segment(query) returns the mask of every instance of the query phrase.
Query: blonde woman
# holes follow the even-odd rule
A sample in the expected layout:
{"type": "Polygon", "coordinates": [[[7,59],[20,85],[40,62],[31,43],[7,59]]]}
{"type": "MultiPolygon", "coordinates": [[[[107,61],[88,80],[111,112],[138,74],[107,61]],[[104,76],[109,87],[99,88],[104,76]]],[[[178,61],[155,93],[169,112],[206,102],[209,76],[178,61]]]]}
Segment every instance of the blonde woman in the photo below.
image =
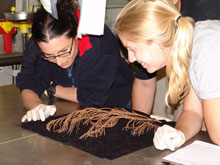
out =
{"type": "Polygon", "coordinates": [[[184,104],[182,112],[178,120],[175,128],[166,125],[161,127],[156,131],[154,139],[154,144],[156,148],[161,150],[166,149],[174,150],[200,131],[203,121],[204,121],[209,134],[213,142],[220,145],[220,84],[220,78],[217,76],[220,72],[220,21],[214,20],[200,21],[195,24],[192,18],[182,16],[180,12],[175,7],[171,0],[131,0],[119,14],[116,20],[115,28],[123,44],[128,49],[128,57],[130,62],[138,61],[149,73],[153,73],[166,65],[166,70],[169,81],[167,94],[165,100],[167,104],[176,104],[184,97],[184,104]]]}

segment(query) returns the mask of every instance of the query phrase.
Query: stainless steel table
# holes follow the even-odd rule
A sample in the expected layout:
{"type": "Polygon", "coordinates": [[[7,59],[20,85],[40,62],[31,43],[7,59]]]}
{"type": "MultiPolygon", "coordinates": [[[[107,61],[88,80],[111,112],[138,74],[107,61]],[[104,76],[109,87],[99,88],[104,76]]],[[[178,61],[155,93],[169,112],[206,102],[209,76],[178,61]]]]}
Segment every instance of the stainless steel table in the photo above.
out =
{"type": "MultiPolygon", "coordinates": [[[[90,154],[73,147],[65,145],[62,143],[40,135],[22,128],[21,128],[20,124],[20,120],[23,114],[19,90],[17,89],[15,85],[6,86],[0,87],[0,165],[60,165],[58,164],[67,165],[143,165],[159,165],[163,162],[162,158],[172,152],[168,151],[169,150],[163,151],[156,150],[153,146],[147,147],[143,149],[118,158],[113,160],[103,159],[90,154]]],[[[191,143],[195,140],[200,140],[208,142],[211,142],[209,137],[206,132],[201,132],[192,139],[185,144],[186,145],[191,143]]],[[[69,113],[68,104],[74,104],[67,102],[58,102],[54,104],[58,107],[65,107],[66,112],[58,112],[57,115],[64,113],[69,113]]],[[[77,110],[78,106],[76,103],[75,107],[77,110]]],[[[44,98],[45,102],[49,101],[45,98],[44,98]]]]}

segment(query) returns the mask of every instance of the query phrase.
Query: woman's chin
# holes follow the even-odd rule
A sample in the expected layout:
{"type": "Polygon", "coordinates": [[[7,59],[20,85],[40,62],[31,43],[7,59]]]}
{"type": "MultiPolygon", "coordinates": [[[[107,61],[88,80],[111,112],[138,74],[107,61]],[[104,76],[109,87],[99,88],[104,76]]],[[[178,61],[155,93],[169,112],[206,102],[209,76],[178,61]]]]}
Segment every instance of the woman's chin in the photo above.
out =
{"type": "Polygon", "coordinates": [[[61,68],[66,69],[72,65],[70,64],[67,63],[60,65],[61,68]]]}
{"type": "Polygon", "coordinates": [[[149,67],[144,68],[146,69],[148,73],[153,73],[165,67],[165,66],[161,67],[152,67],[151,68],[149,67]]]}
{"type": "Polygon", "coordinates": [[[157,71],[155,68],[144,67],[148,73],[153,73],[157,71]]]}
{"type": "Polygon", "coordinates": [[[146,69],[148,73],[154,73],[156,71],[154,70],[146,69]]]}

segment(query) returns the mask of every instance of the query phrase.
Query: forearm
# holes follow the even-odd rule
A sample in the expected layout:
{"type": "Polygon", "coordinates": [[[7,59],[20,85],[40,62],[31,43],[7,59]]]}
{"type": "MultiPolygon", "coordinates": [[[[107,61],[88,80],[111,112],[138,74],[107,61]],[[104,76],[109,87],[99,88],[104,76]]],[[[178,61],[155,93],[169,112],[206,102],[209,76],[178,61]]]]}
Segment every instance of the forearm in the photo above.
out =
{"type": "Polygon", "coordinates": [[[208,130],[209,135],[211,139],[215,144],[220,145],[220,121],[219,119],[220,113],[219,109],[220,105],[220,98],[216,98],[214,99],[207,99],[202,101],[203,109],[204,118],[207,130],[208,130]]]}
{"type": "Polygon", "coordinates": [[[155,91],[156,87],[156,78],[154,78],[147,80],[143,80],[135,78],[132,90],[132,109],[136,110],[149,114],[151,113],[154,100],[155,91]]]}
{"type": "Polygon", "coordinates": [[[74,102],[77,102],[78,104],[77,95],[77,88],[71,87],[63,87],[59,85],[56,86],[56,90],[55,97],[56,97],[66,100],[74,102]]]}
{"type": "Polygon", "coordinates": [[[183,111],[178,120],[176,125],[176,129],[177,129],[183,132],[185,136],[185,140],[188,140],[197,134],[201,129],[202,124],[203,120],[202,116],[199,115],[193,112],[187,111],[183,111]]]}
{"type": "Polygon", "coordinates": [[[190,91],[186,97],[184,98],[183,109],[181,114],[177,122],[176,127],[178,129],[184,133],[186,141],[187,140],[188,140],[198,133],[201,129],[203,120],[202,105],[200,100],[192,87],[190,87],[190,91]]]}
{"type": "Polygon", "coordinates": [[[38,105],[43,103],[42,102],[38,95],[34,92],[32,90],[26,89],[22,91],[21,94],[22,103],[24,107],[28,110],[32,109],[38,105]]]}

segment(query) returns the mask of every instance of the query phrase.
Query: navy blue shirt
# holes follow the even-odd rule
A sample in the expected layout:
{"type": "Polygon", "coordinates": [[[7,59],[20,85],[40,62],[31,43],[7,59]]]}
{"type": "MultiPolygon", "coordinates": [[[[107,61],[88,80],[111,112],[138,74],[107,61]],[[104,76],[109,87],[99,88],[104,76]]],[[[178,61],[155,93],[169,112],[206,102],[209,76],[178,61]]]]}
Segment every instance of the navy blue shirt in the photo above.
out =
{"type": "MultiPolygon", "coordinates": [[[[105,26],[104,35],[100,36],[89,36],[92,47],[86,51],[83,55],[76,58],[72,69],[72,75],[74,79],[74,86],[77,87],[77,99],[82,106],[93,106],[124,107],[125,108],[131,98],[131,90],[134,76],[132,70],[129,65],[121,56],[117,40],[107,26],[105,26]]],[[[48,88],[51,81],[55,82],[55,83],[64,87],[72,87],[72,79],[68,77],[67,69],[64,69],[55,64],[41,58],[40,48],[37,45],[34,40],[30,39],[27,48],[24,52],[22,59],[22,65],[21,72],[18,74],[16,83],[20,90],[28,89],[32,90],[40,96],[48,88]]]]}

